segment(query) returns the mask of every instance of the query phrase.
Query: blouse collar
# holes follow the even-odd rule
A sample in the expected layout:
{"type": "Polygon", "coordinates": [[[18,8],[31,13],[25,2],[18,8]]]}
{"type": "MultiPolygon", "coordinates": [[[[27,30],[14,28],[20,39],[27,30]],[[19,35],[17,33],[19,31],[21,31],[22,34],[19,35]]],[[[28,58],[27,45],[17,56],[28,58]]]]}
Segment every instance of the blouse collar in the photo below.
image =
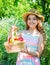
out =
{"type": "Polygon", "coordinates": [[[27,34],[29,34],[33,36],[34,36],[38,33],[36,29],[31,33],[28,31],[27,30],[27,34]]]}

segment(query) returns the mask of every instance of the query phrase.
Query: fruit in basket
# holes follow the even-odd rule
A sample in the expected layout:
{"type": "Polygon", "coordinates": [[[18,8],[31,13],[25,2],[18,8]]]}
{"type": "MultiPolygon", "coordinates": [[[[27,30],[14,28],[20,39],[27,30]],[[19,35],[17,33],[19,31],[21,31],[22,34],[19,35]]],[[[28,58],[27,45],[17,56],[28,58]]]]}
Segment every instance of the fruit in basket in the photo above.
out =
{"type": "Polygon", "coordinates": [[[8,41],[5,43],[4,44],[5,47],[7,52],[10,53],[15,52],[19,52],[23,47],[24,49],[24,42],[25,42],[23,38],[22,39],[22,34],[18,34],[17,30],[19,29],[15,26],[12,26],[11,30],[10,31],[9,38],[8,36],[8,41]]]}
{"type": "Polygon", "coordinates": [[[21,36],[16,36],[15,35],[14,40],[19,41],[24,41],[23,37],[22,39],[22,34],[19,35],[21,36]]]}
{"type": "Polygon", "coordinates": [[[14,40],[10,39],[9,44],[12,45],[13,41],[14,40]]]}
{"type": "Polygon", "coordinates": [[[18,29],[16,26],[12,26],[10,37],[9,42],[10,45],[21,43],[24,43],[24,39],[22,38],[22,34],[20,32],[20,36],[17,31],[18,29]]]}
{"type": "Polygon", "coordinates": [[[25,40],[21,37],[19,37],[19,40],[21,41],[25,40]]]}
{"type": "Polygon", "coordinates": [[[10,43],[12,43],[12,39],[10,39],[10,43]]]}
{"type": "Polygon", "coordinates": [[[25,40],[21,37],[17,37],[17,35],[14,39],[14,41],[23,41],[25,40]]]}
{"type": "Polygon", "coordinates": [[[13,44],[14,42],[14,41],[11,37],[9,44],[13,44]]]}
{"type": "Polygon", "coordinates": [[[15,42],[17,40],[19,40],[19,38],[20,37],[16,36],[14,38],[15,42]]]}

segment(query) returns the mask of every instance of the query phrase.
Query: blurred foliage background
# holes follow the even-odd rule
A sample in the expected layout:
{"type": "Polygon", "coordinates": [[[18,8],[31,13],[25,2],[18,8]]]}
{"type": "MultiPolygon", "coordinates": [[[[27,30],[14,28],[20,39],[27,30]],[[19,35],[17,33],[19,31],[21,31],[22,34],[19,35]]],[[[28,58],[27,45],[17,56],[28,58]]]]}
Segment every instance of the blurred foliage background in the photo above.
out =
{"type": "Polygon", "coordinates": [[[50,35],[50,0],[0,0],[0,65],[15,65],[16,64],[17,54],[19,53],[12,53],[8,54],[5,49],[4,44],[4,43],[7,39],[7,38],[9,31],[10,27],[15,24],[17,24],[15,25],[19,27],[19,30],[21,30],[25,29],[25,24],[22,19],[22,17],[23,13],[27,12],[29,9],[34,8],[32,9],[37,9],[45,18],[45,20],[43,24],[46,35],[46,43],[44,52],[41,57],[40,59],[41,61],[41,65],[50,65],[50,37],[49,39],[50,35]]]}

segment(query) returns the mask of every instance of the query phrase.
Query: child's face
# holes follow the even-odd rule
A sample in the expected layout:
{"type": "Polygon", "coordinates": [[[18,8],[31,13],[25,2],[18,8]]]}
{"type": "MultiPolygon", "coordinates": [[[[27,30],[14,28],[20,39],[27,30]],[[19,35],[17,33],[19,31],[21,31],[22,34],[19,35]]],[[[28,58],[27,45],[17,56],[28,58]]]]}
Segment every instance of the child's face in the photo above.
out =
{"type": "Polygon", "coordinates": [[[27,21],[27,25],[28,23],[29,28],[35,28],[38,23],[37,17],[34,15],[29,15],[27,21]]]}

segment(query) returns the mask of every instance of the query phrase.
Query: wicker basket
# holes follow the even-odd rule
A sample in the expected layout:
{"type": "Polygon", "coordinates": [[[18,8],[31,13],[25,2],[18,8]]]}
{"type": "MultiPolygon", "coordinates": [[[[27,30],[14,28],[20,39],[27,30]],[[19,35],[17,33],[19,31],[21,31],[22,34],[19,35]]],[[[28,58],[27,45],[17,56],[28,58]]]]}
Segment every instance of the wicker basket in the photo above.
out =
{"type": "Polygon", "coordinates": [[[24,48],[24,41],[19,42],[21,41],[17,41],[12,44],[7,43],[9,42],[5,42],[4,45],[6,49],[7,53],[12,53],[22,51],[20,50],[24,48]]]}

